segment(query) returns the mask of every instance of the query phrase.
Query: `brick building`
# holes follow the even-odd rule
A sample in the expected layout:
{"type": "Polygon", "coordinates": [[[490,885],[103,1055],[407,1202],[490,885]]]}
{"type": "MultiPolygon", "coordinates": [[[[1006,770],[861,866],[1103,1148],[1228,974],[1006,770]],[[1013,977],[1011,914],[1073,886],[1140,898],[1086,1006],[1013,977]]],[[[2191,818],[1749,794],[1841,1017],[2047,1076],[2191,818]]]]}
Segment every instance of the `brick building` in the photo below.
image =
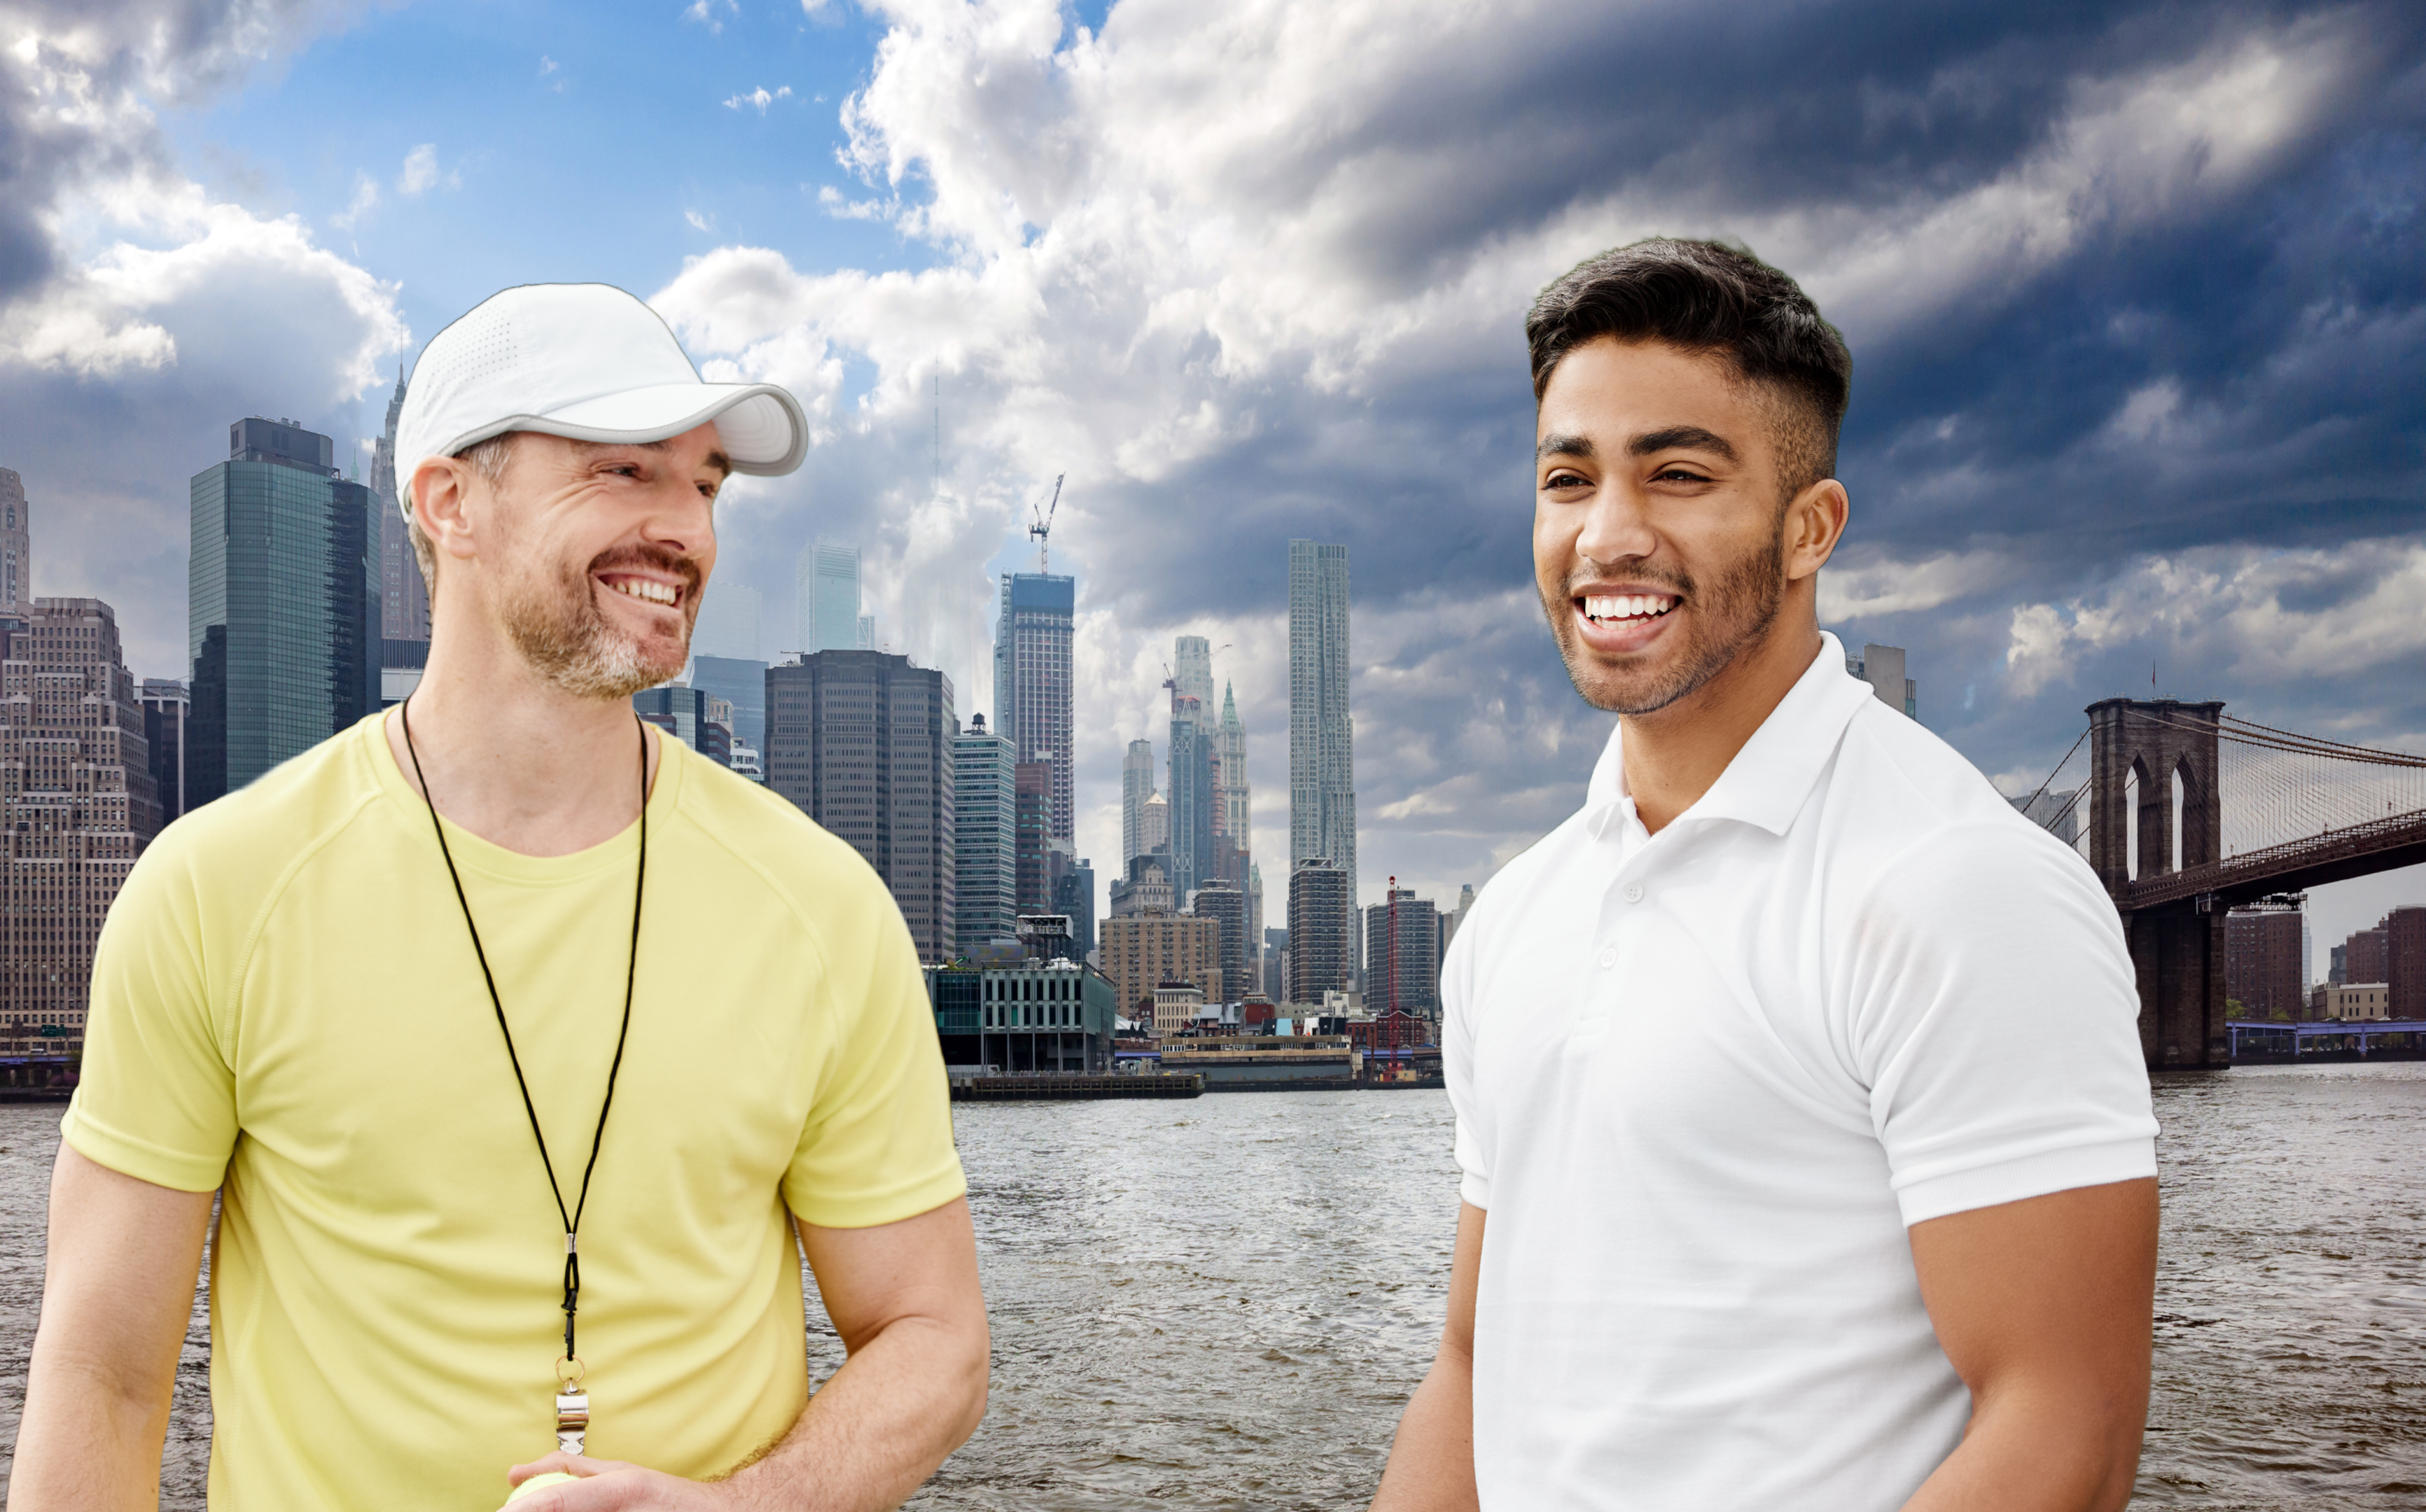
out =
{"type": "Polygon", "coordinates": [[[1205,1002],[1225,1002],[1220,961],[1221,933],[1217,920],[1156,910],[1102,921],[1100,950],[1103,974],[1114,984],[1121,1014],[1143,1021],[1158,986],[1167,981],[1184,981],[1202,989],[1205,1002]]]}
{"type": "Polygon", "coordinates": [[[2353,933],[2347,940],[2344,949],[2344,973],[2341,979],[2347,983],[2382,983],[2387,981],[2386,936],[2381,922],[2377,926],[2353,933]]]}
{"type": "Polygon", "coordinates": [[[2226,918],[2226,997],[2240,1005],[2234,1012],[2240,1018],[2298,1020],[2305,1010],[2302,961],[2304,915],[2298,908],[2258,907],[2233,910],[2226,918]]]}
{"type": "Polygon", "coordinates": [[[2380,925],[2385,936],[2386,973],[2382,979],[2389,988],[2388,1008],[2391,1018],[2408,1020],[2426,1019],[2426,907],[2410,906],[2393,909],[2380,925]]]}

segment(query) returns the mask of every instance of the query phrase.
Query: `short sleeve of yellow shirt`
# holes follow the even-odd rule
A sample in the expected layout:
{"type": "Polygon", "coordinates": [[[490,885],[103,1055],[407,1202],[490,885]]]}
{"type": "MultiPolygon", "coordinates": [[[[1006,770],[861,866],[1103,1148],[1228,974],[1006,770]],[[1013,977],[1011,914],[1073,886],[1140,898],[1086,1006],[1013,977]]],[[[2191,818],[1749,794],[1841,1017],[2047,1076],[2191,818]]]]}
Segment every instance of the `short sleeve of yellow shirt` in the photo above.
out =
{"type": "MultiPolygon", "coordinates": [[[[504,1500],[506,1468],[553,1449],[553,1363],[561,1349],[564,1230],[427,809],[401,778],[375,717],[170,827],[138,861],[101,933],[81,1085],[63,1126],[67,1141],[94,1162],[161,1186],[223,1193],[212,1279],[213,1504],[234,1506],[409,1506],[490,1512],[504,1500]]],[[[592,1399],[591,1453],[695,1477],[725,1471],[785,1430],[806,1401],[801,1286],[790,1216],[822,1227],[871,1227],[923,1214],[963,1193],[938,1043],[912,940],[882,883],[858,855],[782,799],[669,742],[647,809],[646,884],[628,1042],[581,1225],[580,1345],[592,1399]]],[[[575,1201],[614,1052],[631,935],[639,828],[568,858],[520,857],[449,826],[452,846],[568,1208],[575,1201]]]]}

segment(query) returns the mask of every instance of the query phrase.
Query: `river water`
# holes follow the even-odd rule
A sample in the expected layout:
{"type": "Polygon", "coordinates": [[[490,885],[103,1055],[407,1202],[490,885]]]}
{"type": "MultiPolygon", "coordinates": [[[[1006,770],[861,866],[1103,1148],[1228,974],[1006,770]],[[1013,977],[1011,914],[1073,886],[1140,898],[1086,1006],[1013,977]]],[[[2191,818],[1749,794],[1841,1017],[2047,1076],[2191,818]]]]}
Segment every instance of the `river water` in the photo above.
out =
{"type": "MultiPolygon", "coordinates": [[[[984,1424],[911,1505],[932,1509],[1361,1508],[1369,1497],[1404,1399],[1428,1365],[1440,1321],[1456,1198],[1448,1100],[1438,1091],[1215,1095],[1197,1101],[956,1106],[996,1343],[993,1398],[984,1424]]],[[[2426,1064],[2240,1070],[2158,1079],[2163,1204],[2155,1391],[2136,1505],[2233,1509],[2418,1508],[2426,1490],[2426,1064]]],[[[44,1178],[57,1144],[57,1107],[0,1107],[0,1435],[12,1443],[39,1292],[44,1178]]],[[[198,1508],[208,1426],[200,1314],[186,1351],[165,1472],[163,1506],[198,1508]]],[[[815,1378],[841,1363],[828,1333],[809,1343],[815,1378]]]]}

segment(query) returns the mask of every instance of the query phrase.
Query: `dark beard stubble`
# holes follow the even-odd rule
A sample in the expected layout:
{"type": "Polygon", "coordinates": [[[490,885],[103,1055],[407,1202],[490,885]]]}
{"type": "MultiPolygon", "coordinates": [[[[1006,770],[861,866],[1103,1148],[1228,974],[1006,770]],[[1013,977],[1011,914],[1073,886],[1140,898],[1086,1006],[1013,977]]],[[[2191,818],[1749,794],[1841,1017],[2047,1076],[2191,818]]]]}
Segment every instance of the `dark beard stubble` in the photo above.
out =
{"type": "Polygon", "coordinates": [[[1781,532],[1728,564],[1718,576],[1706,601],[1697,596],[1690,573],[1636,568],[1632,575],[1658,584],[1694,606],[1691,633],[1670,671],[1649,688],[1597,692],[1593,684],[1611,675],[1596,666],[1581,643],[1571,617],[1572,593],[1556,601],[1545,599],[1545,608],[1574,686],[1590,705],[1624,716],[1642,716],[1656,712],[1702,688],[1769,631],[1782,606],[1785,587],[1783,537],[1781,532]]]}

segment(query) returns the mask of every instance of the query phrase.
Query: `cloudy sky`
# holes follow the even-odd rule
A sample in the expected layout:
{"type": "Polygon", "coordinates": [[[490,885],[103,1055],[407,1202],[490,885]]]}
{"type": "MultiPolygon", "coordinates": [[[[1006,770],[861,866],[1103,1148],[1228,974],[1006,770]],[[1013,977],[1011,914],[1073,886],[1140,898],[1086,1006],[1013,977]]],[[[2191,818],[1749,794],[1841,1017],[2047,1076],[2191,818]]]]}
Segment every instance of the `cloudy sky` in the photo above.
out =
{"type": "MultiPolygon", "coordinates": [[[[2413,6],[1641,4],[1535,0],[700,0],[646,5],[0,0],[0,454],[37,505],[37,589],[115,603],[139,674],[183,673],[187,484],[240,414],[291,415],[341,440],[374,436],[398,362],[479,298],[516,281],[604,279],[650,298],[710,375],[784,381],[808,405],[818,442],[798,476],[732,486],[719,577],[760,591],[768,655],[793,650],[793,560],[817,532],[860,543],[881,637],[953,676],[962,715],[983,709],[993,573],[1033,567],[1025,512],[1066,473],[1052,562],[1079,580],[1080,849],[1110,867],[1124,742],[1163,731],[1161,668],[1174,634],[1208,635],[1251,729],[1258,848],[1281,877],[1286,833],[1286,541],[1345,541],[1352,561],[1357,769],[1367,896],[1390,874],[1449,899],[1572,809],[1608,726],[1568,689],[1528,585],[1530,408],[1520,318],[1538,286],[1593,250],[1656,232],[1732,237],[1799,277],[1850,337],[1857,370],[1841,465],[1855,517],[1821,603],[1840,637],[1908,647],[1923,720],[2011,792],[2033,785],[2078,733],[2089,700],[2155,687],[2282,727],[2426,750],[2426,18],[2413,6]]],[[[2335,940],[2416,877],[2337,890],[2318,929],[2335,940]]]]}

